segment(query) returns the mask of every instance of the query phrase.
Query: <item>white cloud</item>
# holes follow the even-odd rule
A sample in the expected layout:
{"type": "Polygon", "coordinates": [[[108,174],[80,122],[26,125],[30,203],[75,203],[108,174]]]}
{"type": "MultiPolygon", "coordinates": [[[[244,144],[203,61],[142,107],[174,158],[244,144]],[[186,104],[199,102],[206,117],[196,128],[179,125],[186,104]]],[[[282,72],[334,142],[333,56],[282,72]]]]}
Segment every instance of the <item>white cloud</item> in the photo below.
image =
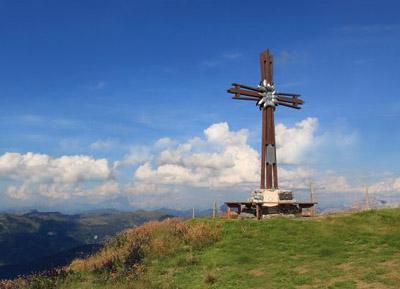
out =
{"type": "MultiPolygon", "coordinates": [[[[189,187],[220,188],[228,188],[246,186],[256,186],[259,178],[259,153],[248,144],[248,131],[244,129],[232,132],[226,122],[211,125],[203,131],[203,137],[195,137],[179,144],[163,139],[157,141],[155,146],[159,147],[159,143],[168,143],[168,146],[157,153],[153,157],[157,162],[147,161],[137,168],[134,174],[133,186],[138,186],[142,188],[151,186],[154,190],[163,192],[168,191],[164,185],[173,185],[189,187]]],[[[277,139],[282,145],[278,147],[279,161],[291,164],[298,163],[303,155],[317,142],[315,137],[318,121],[314,118],[308,118],[291,127],[281,124],[277,125],[277,139]]],[[[302,168],[297,168],[290,170],[280,168],[281,184],[293,186],[296,180],[310,178],[313,171],[302,168]]]]}
{"type": "Polygon", "coordinates": [[[75,156],[62,156],[58,158],[53,158],[44,154],[37,154],[29,152],[25,154],[15,153],[6,153],[0,157],[0,178],[8,178],[12,180],[21,180],[35,182],[49,181],[69,183],[90,180],[103,180],[109,178],[111,173],[106,159],[94,159],[90,157],[81,155],[75,156]]]}
{"type": "Polygon", "coordinates": [[[382,180],[380,180],[376,182],[369,186],[369,192],[374,193],[387,193],[400,192],[400,177],[387,177],[382,180]]]}
{"type": "Polygon", "coordinates": [[[400,178],[397,178],[393,183],[393,188],[398,192],[400,192],[400,178]]]}
{"type": "Polygon", "coordinates": [[[148,162],[136,169],[135,176],[136,180],[149,182],[148,181],[152,180],[156,183],[169,184],[183,184],[187,183],[196,185],[200,180],[201,175],[192,173],[189,168],[182,166],[174,164],[167,164],[159,166],[154,171],[148,162]]]}
{"type": "Polygon", "coordinates": [[[281,188],[292,189],[304,189],[308,188],[310,181],[314,179],[316,175],[315,171],[307,167],[301,166],[296,166],[295,168],[287,169],[280,167],[278,168],[279,184],[281,188]]]}
{"type": "MultiPolygon", "coordinates": [[[[30,184],[31,190],[29,193],[31,195],[35,193],[37,193],[42,196],[46,197],[50,199],[59,199],[66,200],[70,198],[74,193],[76,189],[76,188],[73,184],[67,183],[51,183],[47,184],[43,183],[39,183],[36,187],[35,184],[30,184]]],[[[26,184],[22,185],[26,187],[26,184]]]]}
{"type": "MultiPolygon", "coordinates": [[[[248,131],[244,129],[232,131],[226,122],[214,124],[205,129],[201,137],[194,137],[180,143],[166,139],[162,139],[153,146],[162,149],[151,151],[151,156],[134,171],[132,182],[124,189],[128,194],[141,195],[148,195],[144,198],[149,202],[150,195],[156,199],[160,194],[167,195],[173,199],[186,195],[188,199],[196,194],[199,202],[207,201],[207,197],[203,200],[202,195],[213,198],[217,195],[225,199],[229,198],[241,192],[241,196],[247,197],[250,191],[258,186],[260,160],[258,151],[248,144],[248,131]]],[[[281,188],[299,190],[308,189],[311,180],[315,182],[319,190],[326,192],[359,192],[362,187],[345,177],[329,171],[312,169],[313,164],[309,159],[318,159],[321,155],[319,151],[328,145],[338,151],[345,149],[354,144],[353,133],[344,133],[340,130],[328,131],[318,135],[318,120],[314,118],[307,118],[291,126],[278,124],[276,128],[278,149],[278,163],[283,164],[279,168],[279,183],[281,188]],[[333,135],[342,141],[336,143],[329,140],[328,135],[333,135]]]]}
{"type": "Polygon", "coordinates": [[[221,123],[217,123],[212,125],[204,130],[204,134],[208,143],[217,145],[221,146],[238,145],[244,145],[247,143],[248,135],[248,130],[242,129],[236,132],[230,131],[228,124],[225,122],[221,123]]]}
{"type": "MultiPolygon", "coordinates": [[[[202,135],[193,137],[181,142],[167,137],[161,138],[152,145],[132,147],[122,159],[115,161],[111,167],[106,159],[96,159],[90,156],[78,155],[54,157],[45,154],[29,153],[6,153],[0,156],[0,179],[3,183],[4,191],[6,195],[19,200],[28,200],[34,197],[52,200],[82,200],[90,202],[107,199],[123,194],[136,206],[141,202],[161,206],[178,202],[180,206],[194,202],[205,203],[215,198],[226,199],[247,198],[250,191],[258,186],[260,160],[258,150],[249,145],[249,133],[247,129],[231,130],[226,122],[212,124],[204,130],[202,135]]],[[[352,133],[344,133],[340,130],[325,130],[322,134],[318,132],[318,120],[314,118],[307,118],[291,126],[278,123],[276,128],[278,149],[279,175],[280,187],[290,189],[306,189],[312,179],[321,192],[362,192],[364,188],[354,180],[331,171],[313,169],[310,159],[319,158],[328,145],[338,153],[354,144],[356,139],[352,133]],[[332,134],[341,141],[331,143],[332,134]]],[[[400,192],[400,177],[389,175],[370,186],[370,192],[400,192]]],[[[105,149],[112,145],[112,140],[93,142],[93,149],[105,149]]]]}
{"type": "Polygon", "coordinates": [[[129,152],[122,159],[122,160],[115,161],[113,167],[116,169],[127,166],[131,166],[135,165],[142,164],[152,159],[151,150],[148,146],[136,146],[131,148],[130,148],[129,152]]]}
{"type": "Polygon", "coordinates": [[[25,154],[15,153],[6,153],[0,156],[0,179],[13,183],[6,191],[9,196],[20,199],[26,199],[30,194],[37,193],[49,197],[54,197],[67,198],[72,189],[79,184],[87,182],[101,182],[111,179],[112,172],[106,159],[93,159],[92,157],[80,155],[72,156],[63,156],[56,158],[43,154],[38,154],[29,152],[25,154]]]}
{"type": "Polygon", "coordinates": [[[104,182],[103,182],[96,186],[92,187],[88,189],[81,189],[77,191],[75,195],[86,196],[92,196],[97,198],[100,197],[111,197],[116,195],[120,193],[121,189],[119,183],[118,183],[114,180],[109,180],[104,182]]]}
{"type": "Polygon", "coordinates": [[[25,185],[18,186],[11,186],[7,187],[6,192],[7,195],[12,198],[20,200],[25,200],[29,198],[29,193],[28,189],[26,185],[25,185]]]}
{"type": "MultiPolygon", "coordinates": [[[[100,182],[98,185],[92,186],[87,186],[83,183],[53,183],[45,184],[43,183],[36,186],[31,184],[31,186],[34,191],[27,194],[37,193],[50,199],[58,199],[67,200],[73,197],[83,197],[91,199],[99,200],[99,198],[111,198],[119,193],[120,193],[120,188],[118,183],[112,180],[105,180],[104,182],[100,182]]],[[[26,185],[22,185],[21,188],[26,188],[26,185]]]]}
{"type": "Polygon", "coordinates": [[[160,185],[182,185],[194,187],[204,187],[211,188],[216,187],[237,185],[248,182],[253,182],[257,179],[258,153],[247,144],[248,136],[247,130],[231,131],[227,123],[212,124],[209,128],[204,130],[204,134],[203,138],[194,138],[190,139],[186,142],[161,150],[155,157],[156,163],[147,162],[137,168],[134,174],[134,185],[139,185],[143,187],[143,184],[160,185]]]}
{"type": "Polygon", "coordinates": [[[288,127],[281,123],[276,125],[276,132],[277,154],[279,163],[284,164],[297,164],[302,161],[309,151],[317,147],[319,143],[315,134],[318,127],[318,120],[315,118],[311,118],[309,117],[300,122],[296,123],[294,127],[288,127]]]}
{"type": "Polygon", "coordinates": [[[163,137],[165,138],[161,138],[155,143],[155,147],[160,148],[165,148],[170,146],[174,144],[174,142],[171,138],[167,137],[163,137]]]}
{"type": "Polygon", "coordinates": [[[133,195],[143,195],[158,194],[156,195],[167,193],[171,191],[171,188],[163,187],[157,184],[152,183],[148,183],[138,182],[133,185],[134,184],[129,184],[124,187],[122,190],[128,194],[133,195]]]}
{"type": "Polygon", "coordinates": [[[330,193],[347,193],[360,192],[363,190],[358,183],[354,182],[350,183],[349,180],[345,176],[339,175],[332,171],[328,171],[326,172],[321,172],[318,174],[316,174],[317,183],[321,190],[330,193]]]}

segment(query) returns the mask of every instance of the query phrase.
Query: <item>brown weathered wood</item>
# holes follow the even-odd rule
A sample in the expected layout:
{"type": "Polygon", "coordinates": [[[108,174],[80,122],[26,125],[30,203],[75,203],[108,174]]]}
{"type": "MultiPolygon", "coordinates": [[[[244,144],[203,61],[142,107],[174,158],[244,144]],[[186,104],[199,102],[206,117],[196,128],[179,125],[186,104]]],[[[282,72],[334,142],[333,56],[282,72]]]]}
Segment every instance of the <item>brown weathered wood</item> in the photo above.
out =
{"type": "Polygon", "coordinates": [[[298,97],[302,96],[300,94],[290,93],[281,92],[277,92],[274,94],[278,95],[287,96],[298,97]]]}
{"type": "Polygon", "coordinates": [[[263,91],[262,89],[255,87],[245,85],[237,83],[232,83],[232,86],[238,86],[242,88],[249,89],[247,90],[252,90],[262,93],[263,91]]]}
{"type": "Polygon", "coordinates": [[[232,88],[227,90],[228,93],[243,95],[257,98],[261,98],[261,94],[260,96],[259,93],[247,90],[240,89],[236,88],[232,88]]]}
{"type": "Polygon", "coordinates": [[[229,206],[227,209],[227,218],[230,219],[231,217],[231,209],[229,206]]]}
{"type": "MultiPolygon", "coordinates": [[[[261,173],[260,184],[260,189],[264,189],[269,186],[265,182],[268,181],[268,174],[266,166],[266,154],[267,134],[268,134],[267,130],[268,126],[267,121],[268,118],[266,109],[262,109],[262,130],[261,153],[261,170],[260,175],[261,173]]],[[[264,80],[269,80],[269,72],[268,68],[269,58],[269,51],[267,50],[260,53],[260,80],[261,84],[264,80]]]]}
{"type": "MultiPolygon", "coordinates": [[[[265,152],[267,146],[270,145],[274,147],[275,147],[275,138],[273,122],[274,115],[274,111],[273,107],[269,107],[265,108],[267,116],[267,127],[266,132],[267,130],[266,139],[266,147],[265,145],[264,150],[265,152]]],[[[273,164],[271,164],[267,162],[266,167],[266,188],[269,189],[275,188],[275,184],[273,184],[273,164]]]]}
{"type": "Polygon", "coordinates": [[[266,157],[265,153],[266,141],[266,136],[267,120],[266,111],[264,108],[262,111],[261,117],[262,115],[262,124],[261,143],[261,169],[260,176],[261,174],[260,181],[260,189],[265,189],[265,185],[266,171],[265,167],[266,165],[266,157]]]}
{"type": "Polygon", "coordinates": [[[291,105],[283,102],[278,102],[278,104],[284,106],[296,109],[301,109],[301,107],[295,105],[291,105]]]}
{"type": "Polygon", "coordinates": [[[262,208],[261,204],[256,204],[256,217],[259,221],[262,217],[262,208]]]}
{"type": "Polygon", "coordinates": [[[267,77],[266,65],[268,58],[269,54],[269,50],[264,50],[260,55],[260,77],[261,81],[268,78],[267,77]]]}
{"type": "Polygon", "coordinates": [[[275,157],[274,155],[275,162],[272,166],[273,182],[273,188],[279,188],[278,184],[278,180],[277,163],[276,148],[275,133],[274,114],[274,110],[271,119],[271,127],[273,138],[273,143],[275,157]]]}
{"type": "Polygon", "coordinates": [[[232,99],[240,100],[244,100],[257,101],[257,99],[248,97],[232,97],[232,99]]]}
{"type": "Polygon", "coordinates": [[[276,97],[278,101],[289,102],[294,104],[298,104],[300,105],[304,103],[304,101],[296,97],[291,98],[282,96],[277,95],[279,96],[276,97]]]}

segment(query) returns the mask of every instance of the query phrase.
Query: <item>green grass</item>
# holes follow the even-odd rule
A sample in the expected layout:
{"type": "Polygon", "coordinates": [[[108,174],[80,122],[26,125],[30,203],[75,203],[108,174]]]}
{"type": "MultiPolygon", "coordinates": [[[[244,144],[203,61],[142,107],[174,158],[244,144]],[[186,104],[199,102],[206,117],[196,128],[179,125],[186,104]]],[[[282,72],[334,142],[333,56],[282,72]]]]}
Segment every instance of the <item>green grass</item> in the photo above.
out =
{"type": "Polygon", "coordinates": [[[190,224],[205,223],[220,229],[218,241],[196,249],[187,244],[162,257],[156,252],[150,252],[143,258],[144,272],[138,276],[120,275],[112,277],[106,272],[84,271],[67,274],[67,277],[57,281],[56,287],[65,289],[72,288],[205,288],[258,288],[262,289],[322,288],[400,288],[400,209],[387,209],[351,214],[334,215],[305,220],[279,218],[262,221],[247,220],[201,219],[189,222],[190,224]]]}

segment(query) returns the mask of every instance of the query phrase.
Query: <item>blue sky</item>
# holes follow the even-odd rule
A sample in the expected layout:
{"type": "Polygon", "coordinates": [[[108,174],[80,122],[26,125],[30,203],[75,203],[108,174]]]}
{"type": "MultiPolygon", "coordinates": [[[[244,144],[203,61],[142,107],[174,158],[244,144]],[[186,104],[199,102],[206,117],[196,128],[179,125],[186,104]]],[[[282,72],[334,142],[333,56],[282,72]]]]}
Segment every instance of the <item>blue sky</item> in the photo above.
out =
{"type": "MultiPolygon", "coordinates": [[[[289,128],[309,118],[316,119],[312,142],[295,164],[287,164],[288,169],[313,169],[344,177],[349,181],[358,177],[372,186],[377,183],[394,184],[400,175],[399,161],[400,130],[398,123],[400,116],[400,103],[398,90],[400,58],[400,20],[398,16],[400,5],[397,1],[321,1],[0,1],[0,154],[17,153],[18,158],[30,152],[56,159],[66,156],[87,156],[94,160],[106,159],[110,171],[105,179],[79,176],[74,181],[86,189],[100,182],[118,183],[118,192],[129,183],[133,187],[138,186],[132,178],[139,166],[148,161],[156,171],[163,163],[156,163],[162,151],[155,143],[161,138],[170,138],[176,147],[194,137],[204,137],[203,131],[214,124],[227,122],[230,132],[248,129],[246,144],[258,152],[260,116],[253,103],[233,101],[225,91],[233,81],[254,85],[259,81],[258,53],[268,47],[275,57],[275,84],[279,90],[301,93],[306,103],[301,111],[278,107],[275,120],[289,128]],[[134,162],[118,170],[113,169],[114,164],[133,154],[145,155],[142,148],[148,148],[149,159],[134,162]]],[[[56,197],[35,192],[38,185],[59,182],[42,178],[25,183],[22,176],[15,177],[11,169],[0,171],[0,186],[8,207],[18,204],[30,205],[56,197]],[[24,184],[29,192],[20,193],[25,197],[15,197],[9,187],[21,188],[24,184]]],[[[195,196],[186,205],[190,206],[202,195],[212,198],[215,191],[196,186],[186,189],[195,196]]],[[[71,206],[95,202],[85,197],[73,198],[69,195],[64,200],[76,199],[71,206]]],[[[174,199],[173,190],[165,190],[164,197],[174,199]]],[[[200,151],[210,153],[219,152],[206,146],[200,151]]],[[[122,195],[136,205],[128,191],[122,195]]],[[[316,181],[324,176],[312,175],[316,181]]],[[[218,196],[222,201],[227,194],[218,196]]]]}

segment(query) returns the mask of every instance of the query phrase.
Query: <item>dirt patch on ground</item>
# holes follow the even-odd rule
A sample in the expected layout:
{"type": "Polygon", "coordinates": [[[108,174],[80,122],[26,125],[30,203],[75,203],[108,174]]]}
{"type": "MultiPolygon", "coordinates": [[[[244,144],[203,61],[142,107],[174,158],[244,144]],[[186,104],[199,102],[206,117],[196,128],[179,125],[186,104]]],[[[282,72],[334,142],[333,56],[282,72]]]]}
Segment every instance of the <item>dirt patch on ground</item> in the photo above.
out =
{"type": "Polygon", "coordinates": [[[257,269],[253,269],[248,272],[251,275],[257,277],[263,276],[266,273],[261,269],[255,268],[257,269]]]}
{"type": "Polygon", "coordinates": [[[395,287],[390,287],[385,285],[381,283],[367,283],[363,281],[357,281],[357,289],[386,289],[393,288],[395,287]]]}
{"type": "Polygon", "coordinates": [[[312,285],[309,285],[305,284],[307,285],[302,285],[296,286],[296,289],[308,289],[317,288],[313,286],[311,288],[310,286],[312,285]]]}
{"type": "Polygon", "coordinates": [[[400,270],[400,256],[396,254],[395,259],[382,262],[381,265],[388,269],[393,270],[400,270]]]}
{"type": "Polygon", "coordinates": [[[400,255],[399,257],[400,254],[396,254],[395,259],[393,260],[389,260],[381,263],[380,265],[389,271],[388,273],[384,274],[384,277],[389,279],[396,283],[397,284],[396,286],[400,287],[400,255]]]}
{"type": "Polygon", "coordinates": [[[338,268],[346,272],[347,272],[354,269],[353,265],[351,264],[353,263],[343,263],[339,265],[337,265],[337,269],[338,268]]]}
{"type": "Polygon", "coordinates": [[[306,266],[302,265],[304,266],[297,266],[295,269],[294,267],[294,271],[300,274],[305,274],[309,272],[309,270],[306,266]]]}

